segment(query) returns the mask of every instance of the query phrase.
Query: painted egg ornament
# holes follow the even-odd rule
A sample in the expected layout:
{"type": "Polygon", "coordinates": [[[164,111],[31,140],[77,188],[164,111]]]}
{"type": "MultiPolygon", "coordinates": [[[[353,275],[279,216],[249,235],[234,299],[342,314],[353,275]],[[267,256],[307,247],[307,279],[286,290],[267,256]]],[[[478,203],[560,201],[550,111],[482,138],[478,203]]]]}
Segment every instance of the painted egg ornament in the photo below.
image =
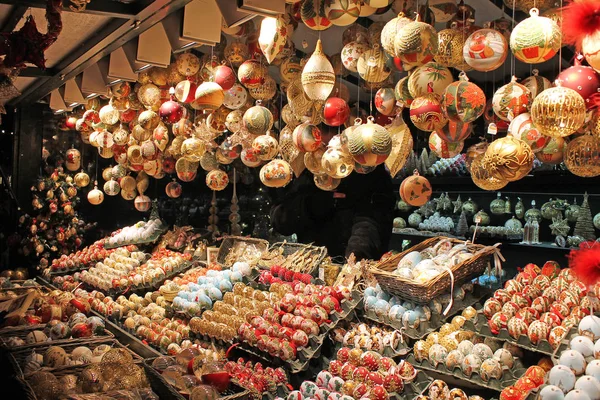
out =
{"type": "Polygon", "coordinates": [[[480,368],[479,374],[482,380],[486,382],[492,379],[501,379],[503,373],[502,366],[498,360],[492,358],[488,358],[483,361],[480,368]]]}
{"type": "Polygon", "coordinates": [[[438,36],[436,30],[430,25],[426,23],[418,21],[414,21],[408,23],[397,30],[394,45],[394,56],[399,58],[404,64],[410,67],[420,66],[432,60],[438,51],[438,36]]]}
{"type": "Polygon", "coordinates": [[[591,340],[597,341],[600,337],[600,318],[594,315],[588,315],[583,318],[579,324],[578,329],[579,335],[588,336],[591,340]]]}
{"type": "Polygon", "coordinates": [[[547,340],[550,330],[548,325],[542,321],[536,320],[531,323],[528,328],[527,335],[533,344],[537,344],[543,340],[547,340]]]}
{"type": "MultiPolygon", "coordinates": [[[[321,40],[318,39],[315,50],[304,66],[301,76],[301,82],[304,92],[310,100],[317,101],[325,101],[331,93],[335,84],[335,73],[332,65],[323,52],[321,40]]],[[[313,0],[310,0],[302,4],[311,3],[313,0]]],[[[315,0],[313,1],[323,1],[321,0],[315,0]]]]}
{"type": "Polygon", "coordinates": [[[529,11],[530,17],[525,19],[514,27],[510,37],[510,48],[516,58],[525,63],[533,64],[545,62],[550,59],[557,53],[561,46],[561,31],[558,25],[550,18],[539,16],[539,11],[536,7],[529,11]]]}
{"type": "Polygon", "coordinates": [[[440,158],[451,158],[457,156],[462,150],[465,143],[461,141],[457,142],[449,142],[445,140],[435,131],[430,134],[428,142],[429,149],[433,152],[440,158]]]}
{"type": "Polygon", "coordinates": [[[449,69],[438,63],[434,62],[429,62],[417,68],[409,75],[408,84],[408,88],[412,97],[415,98],[431,93],[442,95],[446,89],[454,80],[452,75],[449,69]]]}
{"type": "Polygon", "coordinates": [[[468,123],[473,121],[478,118],[484,113],[486,105],[486,100],[485,95],[481,89],[476,85],[468,81],[467,75],[461,74],[459,80],[448,85],[445,90],[442,97],[442,106],[446,115],[450,121],[468,123]]]}
{"type": "Polygon", "coordinates": [[[480,29],[472,33],[466,40],[463,49],[463,56],[467,64],[476,71],[486,72],[494,70],[500,67],[504,62],[508,54],[508,44],[506,39],[503,34],[493,29],[480,29]]]}
{"type": "Polygon", "coordinates": [[[532,102],[531,93],[529,89],[521,84],[517,83],[515,77],[513,77],[511,82],[503,86],[496,91],[492,99],[492,104],[493,110],[496,116],[505,121],[509,121],[519,115],[528,111],[532,102]]]}
{"type": "Polygon", "coordinates": [[[454,368],[459,367],[461,366],[463,361],[464,357],[463,353],[459,350],[456,349],[449,352],[446,358],[445,363],[447,369],[452,371],[454,368]]]}
{"type": "Polygon", "coordinates": [[[429,361],[432,365],[436,366],[441,363],[445,363],[445,360],[448,354],[448,350],[446,348],[439,344],[434,344],[430,347],[428,357],[429,355],[429,361]]]}
{"type": "Polygon", "coordinates": [[[474,354],[467,354],[463,360],[461,367],[462,372],[469,377],[475,372],[476,374],[480,370],[482,362],[480,358],[474,354]]]}

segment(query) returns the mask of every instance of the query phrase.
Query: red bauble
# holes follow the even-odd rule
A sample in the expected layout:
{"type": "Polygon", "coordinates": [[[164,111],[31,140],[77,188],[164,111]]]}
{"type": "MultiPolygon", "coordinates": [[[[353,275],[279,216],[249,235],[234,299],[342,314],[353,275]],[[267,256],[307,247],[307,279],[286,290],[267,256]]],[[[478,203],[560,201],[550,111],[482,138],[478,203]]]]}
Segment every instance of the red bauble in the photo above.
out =
{"type": "Polygon", "coordinates": [[[73,116],[71,116],[67,118],[65,124],[68,129],[73,130],[75,129],[76,125],[77,118],[73,116]]]}
{"type": "Polygon", "coordinates": [[[89,325],[85,323],[76,323],[72,328],[71,333],[74,339],[75,338],[82,338],[89,337],[93,336],[93,332],[90,325],[89,325]]]}
{"type": "Polygon", "coordinates": [[[132,122],[135,118],[137,114],[137,110],[131,109],[126,110],[120,113],[120,117],[119,119],[121,123],[128,124],[132,122]]]}
{"type": "Polygon", "coordinates": [[[562,71],[557,77],[557,81],[560,81],[562,86],[575,90],[581,95],[586,102],[588,108],[594,104],[591,101],[591,96],[599,92],[600,86],[600,77],[592,67],[580,65],[580,63],[576,60],[573,66],[562,71]]]}
{"type": "Polygon", "coordinates": [[[100,123],[101,121],[100,122],[99,112],[95,110],[87,110],[83,115],[83,120],[87,122],[90,122],[96,124],[100,123]]]}
{"type": "Polygon", "coordinates": [[[214,71],[214,81],[221,86],[224,91],[231,89],[236,82],[236,76],[234,71],[230,67],[223,65],[219,65],[221,66],[216,67],[214,71]]]}
{"type": "Polygon", "coordinates": [[[332,97],[326,100],[323,111],[323,115],[325,124],[332,126],[340,126],[346,122],[350,114],[350,109],[346,101],[338,97],[332,97]]]}
{"type": "Polygon", "coordinates": [[[171,124],[178,122],[184,115],[184,109],[181,104],[173,100],[168,100],[161,105],[159,111],[159,115],[161,119],[164,123],[171,124]]]}

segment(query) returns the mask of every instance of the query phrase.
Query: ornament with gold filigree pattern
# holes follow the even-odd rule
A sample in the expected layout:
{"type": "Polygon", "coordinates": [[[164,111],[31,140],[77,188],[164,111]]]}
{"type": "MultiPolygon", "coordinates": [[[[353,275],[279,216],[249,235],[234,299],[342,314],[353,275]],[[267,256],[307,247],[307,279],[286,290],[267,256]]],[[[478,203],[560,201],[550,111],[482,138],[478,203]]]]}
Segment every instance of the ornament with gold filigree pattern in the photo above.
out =
{"type": "Polygon", "coordinates": [[[385,54],[382,50],[379,45],[375,44],[373,48],[362,53],[359,58],[357,64],[357,71],[361,78],[367,82],[374,83],[382,82],[390,76],[391,70],[387,65],[387,58],[385,54]]]}
{"type": "Polygon", "coordinates": [[[433,131],[445,125],[447,121],[447,118],[444,114],[441,103],[440,96],[434,93],[428,93],[428,94],[417,98],[413,100],[410,106],[410,118],[414,125],[419,129],[428,132],[433,131]]]}
{"type": "Polygon", "coordinates": [[[392,149],[392,141],[389,133],[385,128],[378,124],[374,123],[374,119],[371,115],[367,120],[366,124],[360,124],[360,119],[355,120],[355,125],[359,124],[347,134],[347,144],[349,152],[356,162],[364,166],[375,166],[385,162],[392,149]]]}
{"type": "Polygon", "coordinates": [[[465,29],[459,29],[456,27],[442,30],[438,32],[438,51],[434,58],[437,62],[447,67],[453,67],[462,71],[468,71],[472,69],[465,61],[463,54],[463,48],[469,35],[465,29]]]}
{"type": "Polygon", "coordinates": [[[595,177],[600,175],[600,138],[597,137],[590,134],[586,134],[570,141],[564,155],[564,162],[568,170],[575,175],[582,177],[595,177]]]}
{"type": "Polygon", "coordinates": [[[471,162],[470,167],[471,177],[476,186],[482,189],[487,190],[499,190],[507,185],[508,181],[496,178],[491,174],[489,170],[485,168],[482,164],[483,157],[485,156],[481,153],[476,155],[471,162]]]}
{"type": "Polygon", "coordinates": [[[428,24],[417,20],[406,24],[397,31],[394,46],[395,52],[394,56],[399,57],[406,67],[414,67],[422,65],[432,60],[438,51],[438,36],[435,28],[428,24]]]}
{"type": "Polygon", "coordinates": [[[576,132],[585,123],[586,107],[584,99],[575,90],[560,86],[560,82],[557,82],[557,87],[546,89],[537,96],[533,102],[530,113],[534,125],[540,130],[542,134],[553,137],[563,137],[568,136],[576,132]]]}
{"type": "Polygon", "coordinates": [[[493,141],[487,148],[482,162],[482,166],[490,171],[490,174],[500,180],[513,181],[519,180],[528,174],[531,170],[533,166],[534,154],[529,145],[522,141],[510,136],[493,141]]]}
{"type": "Polygon", "coordinates": [[[516,77],[513,76],[511,82],[499,88],[494,94],[492,101],[493,110],[496,116],[505,121],[509,121],[519,115],[528,111],[532,101],[530,89],[516,82],[516,77]]]}

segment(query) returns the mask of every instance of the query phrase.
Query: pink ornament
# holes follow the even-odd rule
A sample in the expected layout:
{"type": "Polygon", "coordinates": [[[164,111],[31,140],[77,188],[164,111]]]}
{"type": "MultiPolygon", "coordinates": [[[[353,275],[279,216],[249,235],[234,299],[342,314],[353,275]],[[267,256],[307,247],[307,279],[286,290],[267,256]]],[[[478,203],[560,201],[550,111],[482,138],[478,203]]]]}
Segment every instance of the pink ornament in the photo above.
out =
{"type": "Polygon", "coordinates": [[[234,71],[229,67],[224,65],[220,65],[214,69],[214,81],[220,85],[225,91],[231,89],[236,82],[236,76],[234,71]]]}

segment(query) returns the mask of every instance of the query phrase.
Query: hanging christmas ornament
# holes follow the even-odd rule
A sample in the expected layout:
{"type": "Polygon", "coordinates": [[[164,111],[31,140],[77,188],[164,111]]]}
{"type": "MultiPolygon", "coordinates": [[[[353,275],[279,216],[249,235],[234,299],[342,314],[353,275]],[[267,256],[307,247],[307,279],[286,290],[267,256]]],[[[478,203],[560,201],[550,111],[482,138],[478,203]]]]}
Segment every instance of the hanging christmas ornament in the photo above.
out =
{"type": "Polygon", "coordinates": [[[110,196],[115,196],[119,194],[121,188],[120,188],[119,184],[116,180],[112,179],[104,183],[103,189],[106,194],[110,196]]]}
{"type": "MultiPolygon", "coordinates": [[[[333,178],[326,174],[321,175],[315,175],[313,179],[316,187],[324,191],[334,191],[338,187],[341,182],[340,179],[333,178]]],[[[363,10],[365,7],[363,5],[363,10]]]]}
{"type": "Polygon", "coordinates": [[[134,201],[134,205],[136,209],[137,210],[141,212],[146,212],[151,209],[152,202],[151,200],[148,196],[141,194],[136,197],[134,201]]]}
{"type": "Polygon", "coordinates": [[[457,155],[462,151],[465,142],[459,141],[453,142],[449,142],[445,140],[434,130],[429,137],[428,143],[429,149],[433,152],[440,158],[451,158],[457,155]]]}
{"type": "Polygon", "coordinates": [[[168,197],[173,198],[179,198],[182,192],[182,188],[180,184],[174,180],[173,181],[167,184],[165,188],[165,191],[168,197]]]}
{"type": "Polygon", "coordinates": [[[542,134],[553,137],[561,137],[568,136],[576,132],[585,123],[586,108],[585,101],[575,90],[560,86],[557,82],[559,86],[548,89],[539,94],[533,102],[530,113],[534,125],[542,134]]]}
{"type": "Polygon", "coordinates": [[[489,145],[489,143],[485,142],[481,142],[474,145],[470,146],[467,150],[465,154],[465,165],[469,171],[473,160],[478,156],[484,154],[486,150],[489,145]]]}
{"type": "Polygon", "coordinates": [[[167,124],[173,124],[177,122],[184,117],[185,109],[180,103],[174,100],[174,89],[171,89],[173,92],[170,99],[162,104],[159,109],[158,115],[162,121],[167,124]]]}
{"type": "Polygon", "coordinates": [[[402,200],[406,203],[412,206],[418,207],[422,206],[428,202],[431,196],[432,192],[431,186],[428,180],[424,177],[419,175],[418,171],[416,169],[413,174],[403,180],[400,186],[399,193],[402,200]]]}
{"type": "MultiPolygon", "coordinates": [[[[335,76],[333,68],[330,62],[322,51],[322,47],[321,40],[318,39],[315,50],[305,65],[301,75],[302,86],[309,99],[317,101],[325,101],[330,94],[335,83],[335,76]]],[[[314,0],[305,0],[305,4],[314,0]]]]}
{"type": "Polygon", "coordinates": [[[410,118],[414,125],[419,129],[428,132],[433,131],[443,126],[447,123],[447,119],[443,112],[443,110],[439,96],[433,93],[429,93],[429,94],[419,97],[413,100],[410,106],[410,118]]]}
{"type": "Polygon", "coordinates": [[[364,36],[359,36],[358,40],[350,42],[344,45],[341,51],[340,55],[343,66],[349,71],[354,72],[358,72],[357,67],[358,61],[363,54],[370,49],[370,45],[366,40],[364,36]]]}
{"type": "Polygon", "coordinates": [[[563,160],[564,154],[567,148],[567,140],[561,137],[551,137],[550,139],[544,147],[540,152],[536,153],[536,157],[543,163],[547,164],[554,165],[560,164],[563,160]]]}
{"type": "Polygon", "coordinates": [[[449,120],[447,124],[440,128],[436,129],[433,133],[435,133],[443,140],[449,143],[458,143],[462,142],[467,139],[472,134],[473,128],[470,123],[458,122],[453,121],[449,120]]]}
{"type": "Polygon", "coordinates": [[[486,72],[494,70],[500,67],[504,62],[508,54],[508,43],[503,34],[493,29],[480,29],[474,32],[467,38],[463,47],[463,56],[466,63],[472,68],[477,71],[486,72]]]}
{"type": "Polygon", "coordinates": [[[531,76],[523,80],[521,84],[529,89],[531,93],[532,99],[535,99],[542,91],[552,87],[552,83],[548,79],[544,77],[539,75],[539,71],[536,69],[534,69],[531,76]]]}
{"type": "Polygon", "coordinates": [[[257,135],[263,135],[273,127],[274,118],[271,112],[268,108],[262,106],[260,101],[257,101],[257,105],[249,108],[244,114],[242,119],[245,129],[252,134],[257,135]]]}
{"type": "Polygon", "coordinates": [[[224,92],[222,88],[217,83],[213,82],[203,82],[197,89],[195,93],[195,99],[191,104],[194,109],[201,110],[210,111],[215,110],[220,107],[223,103],[224,99],[224,92]]]}
{"type": "Polygon", "coordinates": [[[312,174],[316,176],[320,175],[324,175],[325,173],[322,166],[322,157],[326,150],[326,149],[323,145],[316,150],[312,152],[306,152],[303,157],[304,159],[304,163],[306,167],[312,174]]]}
{"type": "Polygon", "coordinates": [[[600,71],[600,3],[596,1],[573,1],[561,10],[562,20],[563,44],[575,45],[577,51],[583,55],[590,66],[597,71],[600,71]]]}
{"type": "Polygon", "coordinates": [[[257,87],[263,84],[268,73],[267,69],[259,61],[252,59],[243,62],[240,66],[238,70],[238,79],[242,85],[248,88],[253,87],[257,87]]]}
{"type": "Polygon", "coordinates": [[[557,24],[549,18],[539,16],[539,9],[533,8],[529,11],[530,16],[515,26],[510,37],[510,47],[516,58],[525,63],[534,64],[544,62],[550,59],[557,53],[561,46],[561,31],[557,24]]]}
{"type": "Polygon", "coordinates": [[[350,154],[354,159],[358,163],[365,166],[375,166],[385,162],[392,149],[392,141],[389,133],[383,126],[374,123],[374,118],[370,116],[366,124],[360,124],[360,120],[355,120],[356,127],[346,134],[347,142],[347,146],[350,154]]]}
{"type": "Polygon", "coordinates": [[[206,178],[206,185],[212,190],[216,191],[220,191],[225,189],[229,183],[229,178],[226,172],[222,170],[218,169],[217,170],[213,170],[207,173],[206,178]]]}
{"type": "Polygon", "coordinates": [[[532,101],[531,92],[524,86],[516,82],[516,77],[513,76],[511,82],[499,88],[494,94],[492,101],[493,110],[496,116],[505,121],[510,121],[517,116],[528,111],[532,101]]]}
{"type": "Polygon", "coordinates": [[[142,85],[138,90],[137,93],[138,100],[146,107],[149,108],[160,102],[161,92],[159,88],[155,85],[151,83],[142,85]]]}
{"type": "Polygon", "coordinates": [[[400,79],[397,83],[394,89],[395,96],[397,101],[401,103],[403,107],[409,107],[414,99],[411,95],[408,86],[408,76],[400,79]]]}
{"type": "Polygon", "coordinates": [[[442,99],[442,106],[446,115],[450,121],[467,123],[472,122],[481,116],[485,112],[486,100],[485,95],[481,89],[475,84],[469,82],[466,74],[462,73],[459,76],[459,80],[448,85],[443,94],[442,99]]]}
{"type": "Polygon", "coordinates": [[[289,163],[283,160],[276,159],[271,161],[262,167],[259,174],[261,182],[268,187],[280,188],[286,186],[291,181],[293,172],[289,163]]]}
{"type": "MultiPolygon", "coordinates": [[[[350,110],[348,105],[346,101],[341,98],[337,97],[329,97],[326,101],[323,110],[323,119],[325,124],[329,126],[341,126],[347,121],[350,114],[350,110]]],[[[377,105],[377,94],[376,96],[375,101],[377,105]]],[[[395,102],[395,98],[393,98],[394,104],[395,102]]],[[[393,96],[393,89],[392,91],[392,98],[393,96]]]]}
{"type": "Polygon", "coordinates": [[[308,28],[313,30],[320,31],[327,29],[332,25],[331,21],[326,16],[325,6],[326,0],[304,0],[301,4],[300,9],[301,19],[308,28]]]}
{"type": "Polygon", "coordinates": [[[284,47],[288,38],[292,33],[287,31],[288,29],[288,25],[282,17],[275,18],[273,17],[264,17],[261,23],[260,33],[258,39],[258,44],[268,63],[271,64],[275,58],[284,47]]]}
{"type": "Polygon", "coordinates": [[[229,109],[236,110],[242,108],[246,103],[248,99],[248,93],[246,89],[242,85],[235,83],[231,88],[224,93],[223,105],[229,109]]]}
{"type": "Polygon", "coordinates": [[[200,69],[201,65],[200,60],[197,56],[191,53],[182,53],[177,55],[175,61],[175,65],[178,73],[186,77],[191,77],[196,75],[200,69]]]}
{"type": "Polygon", "coordinates": [[[352,156],[340,146],[336,147],[328,147],[321,157],[321,170],[327,175],[336,179],[342,179],[351,174],[354,169],[355,162],[352,156]]]}
{"type": "Polygon", "coordinates": [[[81,153],[76,149],[72,148],[72,149],[67,150],[65,156],[65,165],[69,171],[74,171],[78,170],[81,166],[81,153]]]}
{"type": "Polygon", "coordinates": [[[441,95],[448,86],[454,81],[451,73],[447,68],[436,62],[428,62],[422,66],[418,67],[409,75],[408,84],[408,88],[412,97],[415,98],[426,94],[432,92],[436,94],[441,95]]]}
{"type": "Polygon", "coordinates": [[[568,170],[575,175],[582,177],[595,177],[600,175],[600,138],[597,137],[590,134],[585,134],[572,140],[568,143],[564,157],[564,163],[568,170]]]}
{"type": "Polygon", "coordinates": [[[204,142],[196,137],[192,137],[184,140],[181,146],[181,153],[184,159],[191,162],[199,162],[206,149],[204,142]]]}
{"type": "Polygon", "coordinates": [[[249,50],[247,45],[239,41],[234,41],[226,46],[224,51],[224,55],[227,61],[231,63],[235,67],[239,67],[244,61],[249,59],[249,50]]]}
{"type": "Polygon", "coordinates": [[[581,65],[580,58],[576,57],[574,61],[574,65],[562,71],[558,76],[556,80],[560,82],[561,86],[572,89],[579,93],[585,101],[588,108],[596,105],[593,100],[593,98],[600,90],[600,77],[593,68],[581,65]]]}
{"type": "Polygon", "coordinates": [[[503,138],[493,141],[488,147],[482,160],[482,166],[490,171],[490,174],[500,180],[504,180],[512,182],[521,179],[531,171],[533,164],[534,155],[529,145],[526,143],[513,137],[508,136],[503,138]]]}
{"type": "Polygon", "coordinates": [[[446,67],[453,67],[462,71],[468,71],[472,69],[465,61],[463,54],[463,49],[468,35],[465,29],[458,29],[455,27],[442,30],[438,32],[438,51],[434,58],[436,62],[446,67]]]}
{"type": "Polygon", "coordinates": [[[304,123],[297,126],[294,130],[292,136],[293,142],[300,152],[311,152],[316,150],[320,147],[322,142],[322,138],[320,129],[316,126],[308,123],[304,123]]]}
{"type": "Polygon", "coordinates": [[[398,114],[392,123],[387,128],[392,141],[392,148],[390,154],[386,160],[385,163],[390,172],[391,177],[395,177],[404,166],[408,158],[412,151],[413,145],[413,140],[409,128],[403,120],[401,114],[398,114]]]}
{"type": "Polygon", "coordinates": [[[394,56],[395,52],[394,41],[395,43],[395,37],[399,29],[400,29],[405,25],[413,21],[409,20],[402,11],[396,17],[387,22],[381,32],[381,43],[384,50],[389,56],[394,56]]]}
{"type": "Polygon", "coordinates": [[[508,181],[497,178],[490,173],[490,171],[483,166],[482,162],[484,155],[479,153],[472,161],[470,165],[470,169],[471,175],[472,180],[475,185],[482,189],[491,191],[500,190],[508,184],[508,181]]]}
{"type": "Polygon", "coordinates": [[[88,186],[90,182],[90,178],[88,174],[86,174],[83,170],[75,175],[74,180],[75,185],[80,188],[83,188],[88,186]]]}
{"type": "Polygon", "coordinates": [[[97,188],[97,182],[95,182],[95,184],[94,189],[93,189],[88,193],[87,197],[90,204],[94,205],[98,205],[102,203],[104,199],[104,193],[97,188]]]}
{"type": "Polygon", "coordinates": [[[391,75],[391,70],[387,64],[387,57],[378,44],[374,44],[373,48],[362,53],[357,62],[357,72],[361,78],[370,83],[380,83],[387,79],[391,75]]]}
{"type": "Polygon", "coordinates": [[[399,57],[402,62],[408,67],[414,67],[422,65],[432,60],[438,51],[438,38],[436,30],[430,25],[426,23],[417,20],[409,23],[400,28],[397,32],[394,45],[394,56],[399,57]]]}
{"type": "Polygon", "coordinates": [[[261,161],[268,161],[272,159],[276,156],[279,151],[279,144],[277,140],[273,137],[268,134],[256,136],[252,144],[252,148],[257,156],[261,161]]]}
{"type": "Polygon", "coordinates": [[[268,76],[267,77],[264,84],[258,87],[254,88],[249,88],[248,92],[253,99],[258,100],[266,101],[270,100],[274,97],[277,92],[277,83],[272,77],[268,76]]]}
{"type": "Polygon", "coordinates": [[[101,122],[107,125],[112,125],[116,124],[119,120],[119,115],[120,115],[119,111],[109,104],[102,107],[99,111],[99,117],[101,122]]]}
{"type": "MultiPolygon", "coordinates": [[[[550,137],[544,135],[529,121],[528,125],[520,127],[511,132],[510,126],[509,129],[509,135],[521,140],[528,144],[531,148],[534,153],[538,153],[545,147],[547,143],[550,139],[550,137]]],[[[521,114],[518,118],[524,115],[530,115],[526,113],[525,114],[521,114]]]]}
{"type": "Polygon", "coordinates": [[[197,89],[197,84],[188,80],[183,80],[176,85],[175,90],[175,96],[178,101],[184,103],[191,103],[195,98],[195,93],[197,89]]]}
{"type": "Polygon", "coordinates": [[[347,26],[353,24],[357,20],[360,15],[361,4],[361,0],[327,0],[325,3],[325,16],[333,25],[342,26],[347,26]]]}

